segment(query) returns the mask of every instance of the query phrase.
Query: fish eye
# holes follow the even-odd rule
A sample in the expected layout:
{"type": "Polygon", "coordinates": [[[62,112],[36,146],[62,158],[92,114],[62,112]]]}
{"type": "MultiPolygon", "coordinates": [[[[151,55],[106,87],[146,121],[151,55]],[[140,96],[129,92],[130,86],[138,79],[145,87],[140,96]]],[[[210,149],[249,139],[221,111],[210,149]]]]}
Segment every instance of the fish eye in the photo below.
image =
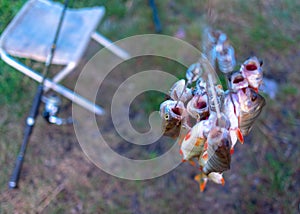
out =
{"type": "Polygon", "coordinates": [[[252,94],[251,99],[252,103],[253,102],[257,99],[257,94],[252,94]]]}
{"type": "Polygon", "coordinates": [[[259,62],[261,67],[263,64],[263,60],[260,60],[259,62]]]}
{"type": "Polygon", "coordinates": [[[169,115],[167,114],[165,114],[165,119],[168,120],[169,119],[169,115]]]}

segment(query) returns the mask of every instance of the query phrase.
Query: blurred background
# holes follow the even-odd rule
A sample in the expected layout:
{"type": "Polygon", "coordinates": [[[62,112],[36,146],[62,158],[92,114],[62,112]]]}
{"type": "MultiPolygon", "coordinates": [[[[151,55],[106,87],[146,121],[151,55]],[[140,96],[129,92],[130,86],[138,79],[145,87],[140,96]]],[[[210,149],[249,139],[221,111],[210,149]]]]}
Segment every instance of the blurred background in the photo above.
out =
{"type": "MultiPolygon", "coordinates": [[[[156,0],[157,9],[162,28],[162,34],[174,36],[200,48],[203,29],[207,24],[226,33],[235,49],[238,66],[251,55],[255,55],[264,61],[265,97],[267,104],[250,134],[246,137],[244,145],[237,144],[232,160],[231,169],[223,174],[226,182],[224,187],[209,182],[205,191],[201,194],[194,179],[197,170],[185,162],[165,176],[145,181],[130,181],[117,178],[105,173],[92,164],[85,156],[78,143],[72,126],[50,126],[40,116],[30,140],[20,180],[20,188],[16,190],[9,190],[7,185],[23,136],[24,126],[37,86],[34,81],[0,62],[0,183],[0,213],[172,213],[185,213],[189,212],[210,213],[222,212],[231,213],[300,213],[300,163],[299,159],[300,119],[300,77],[299,73],[300,51],[299,47],[300,37],[300,2],[292,0],[268,0],[264,1],[252,0],[246,1],[240,0],[220,1],[222,0],[200,1],[156,0]],[[212,14],[207,18],[209,8],[212,14]]],[[[97,30],[113,41],[139,34],[155,33],[151,7],[147,0],[90,0],[82,1],[70,0],[70,7],[77,8],[103,5],[107,8],[105,17],[97,30]]],[[[99,103],[106,108],[119,84],[131,75],[145,69],[159,69],[183,78],[186,68],[177,63],[155,57],[151,59],[137,58],[122,64],[107,77],[104,83],[99,103]]],[[[156,158],[173,145],[173,140],[164,138],[159,142],[142,150],[121,139],[114,130],[109,112],[106,116],[99,118],[100,129],[111,143],[113,149],[126,157],[156,158]]],[[[138,96],[131,105],[130,116],[133,126],[143,131],[148,129],[147,118],[150,113],[159,109],[159,104],[165,99],[163,94],[151,91],[138,96]]],[[[22,0],[0,0],[0,34],[26,1],[22,0]]],[[[91,41],[80,67],[65,80],[64,84],[72,88],[81,69],[94,54],[102,47],[91,41]]],[[[71,103],[65,99],[62,114],[71,115],[71,103]]],[[[26,64],[37,68],[42,65],[25,59],[26,64]]]]}

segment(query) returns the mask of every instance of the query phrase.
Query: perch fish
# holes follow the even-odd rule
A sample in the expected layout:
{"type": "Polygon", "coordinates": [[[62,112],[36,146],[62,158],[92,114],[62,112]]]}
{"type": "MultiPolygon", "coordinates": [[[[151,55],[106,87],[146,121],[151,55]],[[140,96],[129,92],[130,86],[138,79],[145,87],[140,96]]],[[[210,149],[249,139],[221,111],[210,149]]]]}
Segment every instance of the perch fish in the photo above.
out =
{"type": "Polygon", "coordinates": [[[185,125],[186,121],[186,110],[183,103],[181,101],[167,100],[160,105],[160,115],[162,119],[163,134],[166,136],[173,137],[171,138],[176,138],[180,135],[181,127],[185,125]]]}

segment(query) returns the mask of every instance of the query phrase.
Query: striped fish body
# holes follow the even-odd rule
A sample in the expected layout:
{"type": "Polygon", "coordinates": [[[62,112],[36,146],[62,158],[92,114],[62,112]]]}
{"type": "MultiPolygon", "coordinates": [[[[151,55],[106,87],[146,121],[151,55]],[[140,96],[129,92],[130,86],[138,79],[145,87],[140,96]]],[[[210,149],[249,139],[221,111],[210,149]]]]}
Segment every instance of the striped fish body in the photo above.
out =
{"type": "Polygon", "coordinates": [[[212,129],[208,135],[208,140],[207,138],[208,146],[207,151],[208,155],[208,159],[206,163],[203,168],[203,172],[208,175],[208,174],[212,172],[216,172],[221,173],[229,169],[230,169],[231,157],[230,151],[231,147],[231,139],[229,133],[225,128],[216,127],[212,129]]]}
{"type": "Polygon", "coordinates": [[[183,160],[191,160],[191,159],[196,157],[198,158],[202,155],[204,150],[204,146],[206,139],[204,136],[205,129],[207,129],[207,121],[202,121],[198,123],[187,133],[181,145],[181,151],[183,158],[183,160]]]}
{"type": "Polygon", "coordinates": [[[266,103],[265,99],[259,94],[252,89],[251,88],[247,88],[245,92],[245,94],[243,91],[239,91],[238,94],[240,105],[239,123],[239,127],[244,137],[245,136],[250,132],[255,120],[257,119],[266,103]]]}

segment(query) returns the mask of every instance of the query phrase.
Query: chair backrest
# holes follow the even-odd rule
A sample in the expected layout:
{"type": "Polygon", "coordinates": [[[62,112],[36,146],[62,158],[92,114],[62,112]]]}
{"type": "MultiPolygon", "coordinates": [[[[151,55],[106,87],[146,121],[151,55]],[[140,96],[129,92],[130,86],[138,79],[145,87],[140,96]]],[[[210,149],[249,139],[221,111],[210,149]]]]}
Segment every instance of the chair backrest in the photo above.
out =
{"type": "MultiPolygon", "coordinates": [[[[50,50],[59,19],[63,6],[61,3],[44,0],[29,0],[22,8],[3,32],[0,39],[0,48],[3,49],[10,54],[17,57],[30,58],[38,61],[45,62],[50,50]]],[[[104,15],[105,11],[105,7],[92,7],[94,8],[71,9],[67,9],[61,32],[57,44],[57,49],[53,60],[53,64],[67,64],[70,62],[76,62],[80,59],[86,48],[90,40],[91,35],[104,15]]]]}

